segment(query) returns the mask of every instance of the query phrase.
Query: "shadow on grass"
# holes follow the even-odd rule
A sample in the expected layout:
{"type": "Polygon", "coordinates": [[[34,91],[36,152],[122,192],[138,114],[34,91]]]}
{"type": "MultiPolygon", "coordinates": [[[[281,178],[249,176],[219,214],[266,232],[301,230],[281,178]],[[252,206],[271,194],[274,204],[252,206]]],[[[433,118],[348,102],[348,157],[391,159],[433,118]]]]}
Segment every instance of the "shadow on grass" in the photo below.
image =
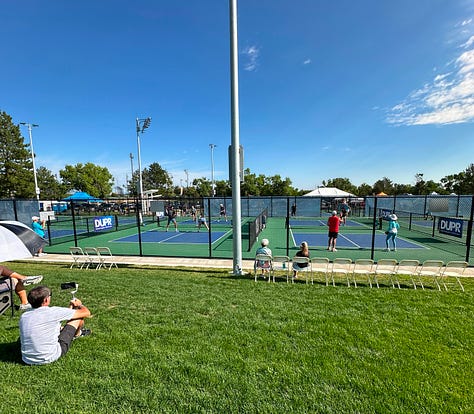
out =
{"type": "Polygon", "coordinates": [[[21,357],[21,349],[20,342],[18,339],[17,341],[8,343],[0,343],[0,361],[8,363],[13,363],[23,365],[21,357]]]}

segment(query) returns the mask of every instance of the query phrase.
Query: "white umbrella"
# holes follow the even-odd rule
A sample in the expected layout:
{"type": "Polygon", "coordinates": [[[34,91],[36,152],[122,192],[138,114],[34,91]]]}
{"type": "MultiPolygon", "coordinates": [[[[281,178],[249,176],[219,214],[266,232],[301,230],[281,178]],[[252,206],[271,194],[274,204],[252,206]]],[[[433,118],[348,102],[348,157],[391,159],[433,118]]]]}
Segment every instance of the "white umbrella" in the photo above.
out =
{"type": "Polygon", "coordinates": [[[17,221],[0,221],[0,262],[21,259],[33,256],[41,248],[47,244],[47,241],[34,232],[34,231],[24,224],[17,221]]]}

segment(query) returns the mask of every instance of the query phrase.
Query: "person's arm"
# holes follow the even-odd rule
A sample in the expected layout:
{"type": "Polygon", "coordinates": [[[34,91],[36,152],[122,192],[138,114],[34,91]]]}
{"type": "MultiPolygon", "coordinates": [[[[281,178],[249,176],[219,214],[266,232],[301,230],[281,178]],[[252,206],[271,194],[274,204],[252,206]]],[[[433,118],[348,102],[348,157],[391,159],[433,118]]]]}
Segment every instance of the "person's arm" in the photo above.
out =
{"type": "Polygon", "coordinates": [[[71,300],[69,307],[69,308],[74,309],[75,309],[75,313],[71,319],[80,319],[87,318],[91,316],[91,313],[89,309],[85,306],[82,303],[79,299],[74,299],[76,300],[71,300]]]}

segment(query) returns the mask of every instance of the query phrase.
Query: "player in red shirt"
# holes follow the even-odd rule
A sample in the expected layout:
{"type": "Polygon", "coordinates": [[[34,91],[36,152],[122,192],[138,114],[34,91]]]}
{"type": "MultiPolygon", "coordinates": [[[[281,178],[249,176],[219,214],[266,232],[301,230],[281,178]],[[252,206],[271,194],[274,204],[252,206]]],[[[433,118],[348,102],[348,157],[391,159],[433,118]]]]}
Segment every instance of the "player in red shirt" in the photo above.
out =
{"type": "Polygon", "coordinates": [[[336,252],[336,243],[338,235],[340,223],[342,222],[342,219],[337,215],[337,211],[333,211],[331,216],[328,219],[327,224],[329,228],[328,235],[328,246],[327,250],[336,252]]]}

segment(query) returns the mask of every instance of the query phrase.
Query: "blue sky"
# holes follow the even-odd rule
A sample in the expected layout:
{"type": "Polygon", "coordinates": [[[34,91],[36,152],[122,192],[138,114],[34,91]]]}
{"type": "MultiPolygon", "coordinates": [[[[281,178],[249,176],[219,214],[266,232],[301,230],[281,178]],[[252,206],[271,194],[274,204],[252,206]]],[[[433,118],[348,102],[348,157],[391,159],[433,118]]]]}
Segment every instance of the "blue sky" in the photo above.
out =
{"type": "MultiPolygon", "coordinates": [[[[398,183],[413,183],[417,172],[436,181],[446,175],[463,171],[474,159],[474,2],[470,0],[401,0],[394,2],[375,0],[239,0],[238,5],[240,125],[240,142],[244,146],[245,164],[253,173],[289,177],[296,188],[311,190],[329,178],[348,177],[356,186],[364,182],[371,184],[385,176],[398,183]]],[[[113,0],[70,2],[60,0],[1,0],[0,35],[3,40],[0,70],[0,109],[11,115],[14,121],[40,124],[32,132],[37,164],[57,173],[64,165],[91,162],[108,168],[120,186],[131,174],[130,152],[137,169],[136,118],[152,117],[152,124],[141,138],[142,168],[157,161],[171,174],[176,185],[195,178],[211,176],[210,142],[218,146],[214,149],[215,179],[228,179],[227,148],[231,141],[230,122],[229,5],[227,0],[147,1],[113,0]]],[[[28,130],[22,126],[22,134],[28,142],[28,130]]]]}

